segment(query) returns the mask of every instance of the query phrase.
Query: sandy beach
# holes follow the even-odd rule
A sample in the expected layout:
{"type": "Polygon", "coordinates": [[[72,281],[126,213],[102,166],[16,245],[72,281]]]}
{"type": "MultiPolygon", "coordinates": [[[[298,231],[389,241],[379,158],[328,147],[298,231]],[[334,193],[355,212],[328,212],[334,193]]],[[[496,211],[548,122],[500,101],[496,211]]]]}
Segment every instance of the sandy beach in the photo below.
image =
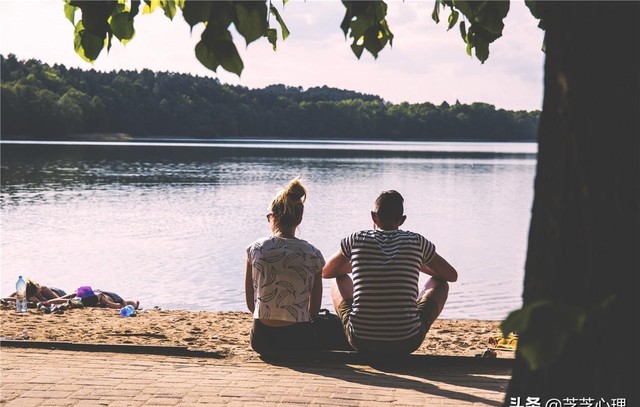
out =
{"type": "MultiPolygon", "coordinates": [[[[250,347],[248,338],[252,322],[251,315],[246,312],[219,312],[164,310],[156,309],[140,310],[135,317],[120,317],[118,310],[99,308],[70,309],[61,314],[49,313],[30,308],[26,314],[17,314],[12,306],[3,306],[0,310],[0,338],[7,339],[37,341],[57,341],[81,343],[155,345],[160,346],[181,346],[196,350],[215,352],[231,359],[250,360],[258,356],[250,347]]],[[[415,353],[437,355],[475,356],[490,348],[489,339],[500,335],[499,321],[455,320],[436,320],[422,345],[415,353]]],[[[514,351],[497,350],[497,358],[514,358],[514,351]]]]}

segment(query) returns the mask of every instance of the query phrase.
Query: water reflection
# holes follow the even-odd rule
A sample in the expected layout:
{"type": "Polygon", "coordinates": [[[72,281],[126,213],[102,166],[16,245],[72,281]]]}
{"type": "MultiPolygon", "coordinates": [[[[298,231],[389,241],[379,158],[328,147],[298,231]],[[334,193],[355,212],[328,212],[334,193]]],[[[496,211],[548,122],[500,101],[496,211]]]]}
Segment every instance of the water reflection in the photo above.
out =
{"type": "MultiPolygon", "coordinates": [[[[2,188],[0,202],[2,209],[2,290],[9,291],[18,273],[68,289],[87,284],[113,290],[131,298],[139,298],[146,307],[219,310],[244,310],[243,267],[245,245],[269,231],[263,217],[272,195],[292,177],[301,174],[310,192],[299,236],[317,245],[327,258],[337,249],[340,238],[353,231],[371,226],[368,211],[377,194],[383,189],[397,189],[406,197],[407,228],[425,234],[460,271],[460,281],[454,285],[443,317],[497,319],[519,306],[535,160],[525,155],[475,158],[470,156],[402,157],[356,156],[294,156],[257,155],[250,149],[237,156],[226,149],[104,146],[2,145],[2,188]]],[[[331,307],[327,293],[322,305],[331,307]]]]}

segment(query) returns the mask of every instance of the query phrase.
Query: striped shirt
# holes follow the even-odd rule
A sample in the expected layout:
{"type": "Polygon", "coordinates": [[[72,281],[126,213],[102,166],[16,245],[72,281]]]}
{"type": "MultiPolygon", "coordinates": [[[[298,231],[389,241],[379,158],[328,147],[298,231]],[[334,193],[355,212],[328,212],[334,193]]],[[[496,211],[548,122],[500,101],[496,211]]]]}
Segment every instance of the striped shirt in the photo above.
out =
{"type": "Polygon", "coordinates": [[[362,339],[382,341],[396,341],[409,338],[419,332],[420,324],[417,307],[419,271],[422,264],[428,263],[435,256],[435,246],[420,234],[399,230],[384,231],[380,230],[367,230],[351,234],[341,241],[341,251],[351,262],[354,287],[353,302],[350,322],[353,335],[362,339]]]}

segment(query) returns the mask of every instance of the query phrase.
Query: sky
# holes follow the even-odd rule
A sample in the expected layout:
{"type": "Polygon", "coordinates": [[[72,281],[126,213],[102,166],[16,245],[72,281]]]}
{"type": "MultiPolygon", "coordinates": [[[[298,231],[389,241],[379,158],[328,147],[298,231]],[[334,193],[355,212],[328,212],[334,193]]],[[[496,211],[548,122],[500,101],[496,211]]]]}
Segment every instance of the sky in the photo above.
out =
{"type": "Polygon", "coordinates": [[[274,52],[266,40],[259,40],[246,46],[243,38],[232,32],[245,67],[240,78],[219,68],[217,73],[207,70],[196,60],[194,49],[204,28],[201,24],[192,30],[179,13],[171,22],[160,10],[135,18],[136,37],[125,46],[115,40],[109,53],[104,50],[93,64],[83,61],[73,50],[73,27],[63,14],[63,0],[0,0],[0,53],[6,56],[12,52],[20,59],[34,58],[46,63],[103,71],[149,69],[155,71],[170,71],[216,78],[225,83],[259,89],[275,83],[303,87],[326,86],[377,95],[391,103],[453,103],[457,100],[462,103],[485,102],[507,110],[536,110],[542,108],[544,54],[541,50],[544,34],[522,1],[514,0],[505,22],[504,35],[490,46],[490,57],[484,64],[467,55],[457,27],[447,32],[446,17],[437,25],[431,18],[434,0],[412,1],[389,1],[387,21],[395,36],[392,47],[386,47],[375,60],[366,50],[359,61],[352,51],[340,27],[345,7],[337,0],[291,0],[284,7],[279,0],[274,1],[292,34],[284,41],[279,37],[278,50],[274,52]]]}

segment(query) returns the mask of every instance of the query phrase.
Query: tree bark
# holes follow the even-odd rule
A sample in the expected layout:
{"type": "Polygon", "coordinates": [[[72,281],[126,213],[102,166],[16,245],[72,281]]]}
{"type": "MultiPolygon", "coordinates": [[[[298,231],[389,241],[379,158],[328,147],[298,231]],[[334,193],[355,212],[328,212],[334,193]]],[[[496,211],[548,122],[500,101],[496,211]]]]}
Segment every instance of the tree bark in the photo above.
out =
{"type": "MultiPolygon", "coordinates": [[[[543,109],[538,133],[539,151],[523,293],[524,306],[538,300],[546,299],[587,311],[588,317],[583,333],[572,335],[558,360],[547,368],[531,371],[520,353],[516,355],[516,363],[504,406],[516,405],[512,398],[520,397],[523,406],[527,397],[541,397],[541,407],[551,398],[594,398],[594,405],[602,399],[612,405],[611,399],[626,398],[626,406],[640,406],[638,370],[640,366],[638,324],[639,320],[640,226],[639,216],[640,158],[640,62],[640,2],[538,2],[546,28],[546,53],[543,109]]],[[[525,343],[529,337],[545,334],[545,327],[539,327],[536,332],[521,332],[520,342],[525,343]]]]}

